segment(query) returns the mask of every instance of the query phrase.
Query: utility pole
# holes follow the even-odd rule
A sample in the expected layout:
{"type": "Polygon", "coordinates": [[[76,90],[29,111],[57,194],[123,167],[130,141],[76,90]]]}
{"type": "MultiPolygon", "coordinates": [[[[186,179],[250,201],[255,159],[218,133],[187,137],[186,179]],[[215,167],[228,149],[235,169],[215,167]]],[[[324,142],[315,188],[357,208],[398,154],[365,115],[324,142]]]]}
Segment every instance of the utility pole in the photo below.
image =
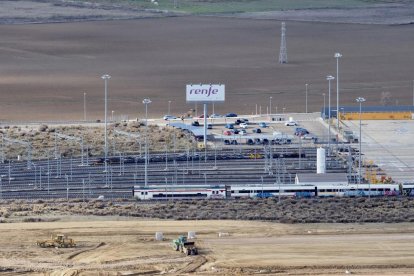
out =
{"type": "Polygon", "coordinates": [[[288,63],[287,53],[286,42],[286,26],[285,22],[282,22],[281,29],[281,39],[280,50],[279,59],[279,63],[282,64],[288,63]]]}

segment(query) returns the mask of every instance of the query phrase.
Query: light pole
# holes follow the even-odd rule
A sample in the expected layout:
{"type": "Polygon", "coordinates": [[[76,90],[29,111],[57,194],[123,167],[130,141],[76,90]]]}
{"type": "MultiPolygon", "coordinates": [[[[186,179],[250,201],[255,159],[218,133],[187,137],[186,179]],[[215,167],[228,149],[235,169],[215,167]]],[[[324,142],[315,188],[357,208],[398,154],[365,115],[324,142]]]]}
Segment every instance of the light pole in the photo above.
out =
{"type": "Polygon", "coordinates": [[[66,182],[66,196],[67,194],[66,198],[67,196],[67,202],[69,198],[69,189],[68,180],[68,176],[69,175],[65,174],[66,182]]]}
{"type": "Polygon", "coordinates": [[[112,110],[111,119],[113,123],[114,120],[114,110],[112,110]]]}
{"type": "Polygon", "coordinates": [[[88,93],[84,92],[84,121],[86,121],[86,94],[88,93]]]}
{"type": "Polygon", "coordinates": [[[270,96],[269,99],[269,112],[271,116],[272,113],[272,96],[270,96]]]}
{"type": "Polygon", "coordinates": [[[324,93],[322,93],[323,97],[323,112],[324,118],[323,118],[325,121],[326,115],[325,111],[326,105],[326,94],[324,93]]]}
{"type": "Polygon", "coordinates": [[[147,187],[148,181],[148,176],[147,172],[148,168],[148,144],[147,140],[148,122],[147,112],[148,110],[148,104],[152,103],[150,99],[144,99],[143,102],[143,104],[145,104],[145,142],[145,187],[147,187]]]}
{"type": "Polygon", "coordinates": [[[285,112],[286,108],[284,107],[281,109],[283,110],[283,114],[285,114],[285,112]]]}
{"type": "Polygon", "coordinates": [[[343,57],[341,56],[343,55],[339,53],[335,53],[334,57],[336,58],[337,64],[337,72],[336,76],[337,84],[337,129],[339,133],[339,120],[338,116],[339,110],[339,58],[343,57]]]}
{"type": "Polygon", "coordinates": [[[305,113],[308,113],[308,84],[305,84],[305,113]]]}
{"type": "Polygon", "coordinates": [[[330,133],[331,121],[330,123],[331,117],[331,81],[332,80],[336,79],[333,76],[329,75],[325,78],[328,80],[328,154],[330,151],[330,144],[331,140],[330,135],[331,131],[330,133]]]}
{"type": "MultiPolygon", "coordinates": [[[[365,98],[361,97],[359,97],[355,100],[359,103],[359,163],[359,171],[358,184],[361,184],[361,162],[362,164],[361,155],[361,142],[362,138],[361,133],[361,119],[362,107],[362,103],[366,101],[365,98]]],[[[358,188],[357,189],[358,191],[358,188]]]]}
{"type": "Polygon", "coordinates": [[[100,77],[104,80],[105,86],[105,113],[104,122],[105,126],[104,137],[105,143],[104,148],[104,152],[105,172],[107,172],[107,155],[108,151],[107,142],[107,82],[111,77],[110,75],[106,74],[105,74],[100,77]]]}
{"type": "Polygon", "coordinates": [[[170,115],[170,110],[171,100],[169,100],[168,103],[168,113],[166,114],[170,115]]]}

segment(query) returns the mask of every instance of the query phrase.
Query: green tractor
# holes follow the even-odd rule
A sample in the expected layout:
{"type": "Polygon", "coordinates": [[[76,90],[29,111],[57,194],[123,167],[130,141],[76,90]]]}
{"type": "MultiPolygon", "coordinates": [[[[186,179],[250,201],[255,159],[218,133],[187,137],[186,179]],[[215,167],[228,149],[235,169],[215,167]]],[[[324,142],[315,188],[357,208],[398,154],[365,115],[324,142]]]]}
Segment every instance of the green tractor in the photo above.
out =
{"type": "Polygon", "coordinates": [[[180,251],[187,255],[198,255],[198,251],[195,245],[195,242],[193,241],[189,242],[185,236],[181,235],[178,238],[173,240],[172,243],[173,248],[177,251],[180,251]]]}

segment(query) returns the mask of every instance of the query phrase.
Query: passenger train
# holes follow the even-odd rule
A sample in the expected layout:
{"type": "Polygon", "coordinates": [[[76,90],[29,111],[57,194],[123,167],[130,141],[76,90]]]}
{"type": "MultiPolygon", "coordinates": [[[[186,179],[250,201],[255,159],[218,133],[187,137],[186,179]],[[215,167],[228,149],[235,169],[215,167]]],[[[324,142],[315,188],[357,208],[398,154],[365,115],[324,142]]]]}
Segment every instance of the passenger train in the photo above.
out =
{"type": "Polygon", "coordinates": [[[139,186],[134,186],[133,191],[133,196],[138,199],[143,200],[189,199],[224,199],[261,198],[278,197],[279,195],[285,197],[305,198],[316,197],[365,197],[396,196],[400,195],[407,196],[414,196],[414,184],[351,184],[342,186],[332,185],[287,185],[262,185],[238,185],[234,186],[224,185],[185,185],[173,186],[157,185],[145,187],[139,186]]]}

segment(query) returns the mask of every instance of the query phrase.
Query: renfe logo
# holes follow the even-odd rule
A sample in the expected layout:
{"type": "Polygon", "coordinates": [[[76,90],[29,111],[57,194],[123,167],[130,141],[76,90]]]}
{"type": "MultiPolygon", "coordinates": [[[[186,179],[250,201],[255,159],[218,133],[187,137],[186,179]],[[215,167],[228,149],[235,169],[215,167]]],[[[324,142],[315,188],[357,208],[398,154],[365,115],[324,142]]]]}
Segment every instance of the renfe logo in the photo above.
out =
{"type": "Polygon", "coordinates": [[[211,85],[209,89],[190,89],[190,95],[193,94],[199,95],[203,95],[203,94],[207,96],[208,98],[211,94],[215,94],[214,95],[218,93],[218,89],[213,89],[211,85]]]}
{"type": "Polygon", "coordinates": [[[187,102],[223,102],[225,99],[225,86],[220,84],[219,85],[215,84],[191,84],[186,86],[186,96],[187,102]]]}

